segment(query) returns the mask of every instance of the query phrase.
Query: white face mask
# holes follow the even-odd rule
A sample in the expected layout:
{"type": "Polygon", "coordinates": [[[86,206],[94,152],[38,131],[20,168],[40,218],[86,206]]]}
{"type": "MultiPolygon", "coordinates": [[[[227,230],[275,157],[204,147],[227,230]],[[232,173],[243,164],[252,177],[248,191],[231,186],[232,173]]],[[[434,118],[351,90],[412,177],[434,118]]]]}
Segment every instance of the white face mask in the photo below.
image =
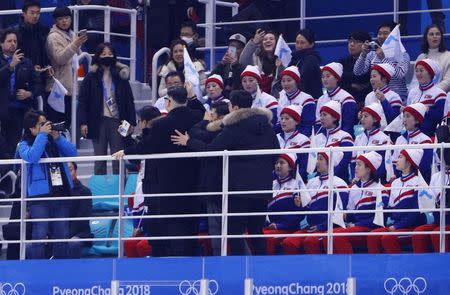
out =
{"type": "Polygon", "coordinates": [[[180,38],[188,44],[186,45],[191,45],[193,42],[194,41],[192,37],[189,37],[183,36],[180,38]]]}

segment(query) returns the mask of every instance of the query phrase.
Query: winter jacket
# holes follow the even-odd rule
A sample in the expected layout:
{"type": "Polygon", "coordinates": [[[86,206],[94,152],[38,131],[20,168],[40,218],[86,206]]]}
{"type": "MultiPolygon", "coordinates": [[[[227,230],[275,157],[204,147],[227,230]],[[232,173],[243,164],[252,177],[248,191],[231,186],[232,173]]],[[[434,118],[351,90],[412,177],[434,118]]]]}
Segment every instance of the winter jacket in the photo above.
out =
{"type": "Polygon", "coordinates": [[[18,47],[25,56],[26,57],[31,60],[33,65],[38,65],[42,67],[49,65],[49,59],[46,52],[45,48],[47,37],[49,33],[49,28],[45,26],[40,23],[33,25],[25,24],[22,19],[17,27],[18,37],[18,47]]]}
{"type": "MultiPolygon", "coordinates": [[[[88,138],[93,139],[97,138],[99,134],[100,121],[103,115],[104,102],[103,87],[102,81],[103,77],[103,69],[95,65],[91,67],[90,71],[84,79],[80,88],[78,111],[79,125],[88,125],[88,138]]],[[[136,126],[136,117],[133,93],[128,80],[129,76],[129,69],[127,66],[117,62],[115,66],[111,68],[111,74],[115,89],[115,97],[119,113],[119,119],[128,121],[131,125],[136,126]]],[[[114,130],[110,132],[116,132],[114,130]]]]}
{"type": "Polygon", "coordinates": [[[321,73],[320,64],[321,60],[320,56],[318,52],[312,48],[300,50],[293,53],[291,62],[288,66],[294,65],[298,67],[300,74],[301,78],[300,85],[300,89],[305,92],[317,99],[323,94],[322,90],[321,73]]]}

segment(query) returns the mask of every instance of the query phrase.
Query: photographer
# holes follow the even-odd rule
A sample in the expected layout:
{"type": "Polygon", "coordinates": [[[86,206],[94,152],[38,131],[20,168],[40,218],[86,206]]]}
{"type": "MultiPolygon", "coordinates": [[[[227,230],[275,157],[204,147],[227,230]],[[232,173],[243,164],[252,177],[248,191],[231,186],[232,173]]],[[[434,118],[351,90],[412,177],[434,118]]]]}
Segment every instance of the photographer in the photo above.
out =
{"type": "MultiPolygon", "coordinates": [[[[20,158],[28,162],[27,167],[27,198],[40,197],[52,197],[69,196],[71,190],[74,186],[67,163],[38,163],[42,158],[65,157],[71,157],[77,155],[76,147],[72,144],[58,131],[52,130],[52,124],[47,119],[45,113],[31,110],[25,114],[24,123],[24,134],[18,148],[20,158]]],[[[69,203],[61,200],[53,201],[31,201],[28,206],[31,219],[40,218],[60,218],[69,216],[70,207],[69,203]]],[[[69,237],[69,221],[61,221],[47,222],[32,222],[32,240],[39,240],[45,239],[50,235],[55,239],[65,239],[69,237]]],[[[44,243],[33,243],[30,248],[29,258],[34,259],[40,259],[45,258],[44,243]]],[[[67,258],[67,243],[53,243],[53,254],[54,258],[67,258]]]]}
{"type": "Polygon", "coordinates": [[[394,67],[395,71],[390,81],[389,86],[393,91],[400,95],[402,101],[406,101],[407,96],[406,77],[410,62],[410,58],[407,52],[403,53],[401,60],[395,60],[392,58],[387,58],[384,53],[381,47],[397,24],[393,22],[387,22],[381,24],[378,29],[377,40],[372,42],[366,41],[362,46],[362,51],[358,59],[356,60],[353,71],[356,76],[361,76],[369,73],[373,64],[388,63],[394,67]]]}

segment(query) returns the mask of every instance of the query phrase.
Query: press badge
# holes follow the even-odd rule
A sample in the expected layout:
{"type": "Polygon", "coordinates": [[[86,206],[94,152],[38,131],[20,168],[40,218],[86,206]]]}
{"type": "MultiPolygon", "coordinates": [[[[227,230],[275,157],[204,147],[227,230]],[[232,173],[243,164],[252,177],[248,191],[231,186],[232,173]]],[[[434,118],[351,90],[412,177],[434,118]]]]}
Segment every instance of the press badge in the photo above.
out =
{"type": "Polygon", "coordinates": [[[50,166],[50,173],[52,186],[62,186],[63,184],[61,171],[59,166],[50,166]]]}
{"type": "Polygon", "coordinates": [[[115,100],[114,97],[110,96],[105,102],[112,116],[115,117],[119,115],[119,113],[117,105],[115,100]]]}

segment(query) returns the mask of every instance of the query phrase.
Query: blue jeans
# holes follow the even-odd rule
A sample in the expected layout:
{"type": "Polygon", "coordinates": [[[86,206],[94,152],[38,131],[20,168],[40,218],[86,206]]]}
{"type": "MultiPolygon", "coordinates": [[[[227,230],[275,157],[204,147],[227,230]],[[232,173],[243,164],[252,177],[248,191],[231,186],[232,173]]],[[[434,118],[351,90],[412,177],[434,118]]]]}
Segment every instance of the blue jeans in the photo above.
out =
{"type": "MultiPolygon", "coordinates": [[[[57,201],[42,201],[30,202],[29,208],[30,210],[31,219],[44,218],[56,218],[69,217],[69,201],[59,200],[57,201]]],[[[32,240],[40,240],[47,239],[47,237],[51,237],[53,239],[69,239],[69,221],[53,221],[51,222],[47,221],[45,222],[32,222],[32,240]]],[[[27,256],[31,259],[46,259],[45,250],[45,243],[31,243],[30,250],[27,256]]],[[[68,258],[67,247],[67,242],[63,243],[53,243],[53,254],[54,258],[68,258]]]]}

